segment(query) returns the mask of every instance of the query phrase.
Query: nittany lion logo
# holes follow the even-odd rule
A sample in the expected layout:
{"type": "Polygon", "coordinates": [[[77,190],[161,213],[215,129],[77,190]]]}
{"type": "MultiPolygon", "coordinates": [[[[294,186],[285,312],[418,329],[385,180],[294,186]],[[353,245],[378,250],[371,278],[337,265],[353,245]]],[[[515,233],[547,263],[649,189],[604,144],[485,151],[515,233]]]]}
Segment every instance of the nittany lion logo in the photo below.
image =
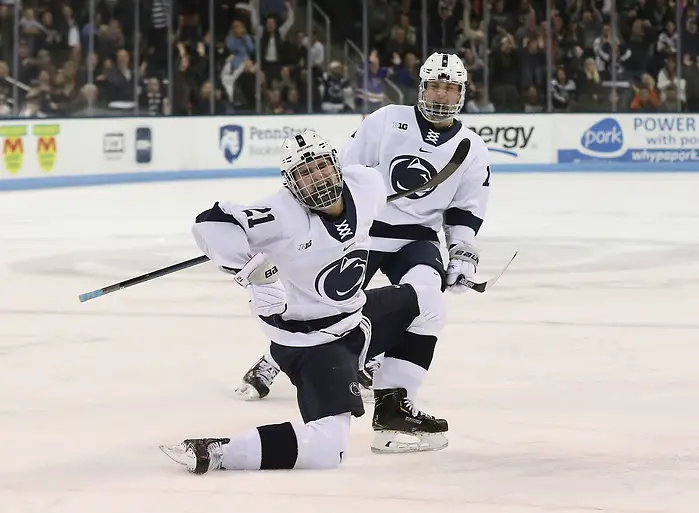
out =
{"type": "Polygon", "coordinates": [[[352,298],[362,286],[367,266],[368,254],[368,250],[354,250],[328,265],[317,276],[315,282],[315,289],[318,294],[337,302],[345,301],[352,298]]]}
{"type": "MultiPolygon", "coordinates": [[[[396,193],[400,193],[420,187],[437,174],[437,170],[433,167],[431,163],[424,159],[413,155],[401,155],[394,158],[391,162],[389,169],[391,180],[391,185],[396,193]]],[[[431,188],[415,193],[411,194],[405,197],[412,199],[419,199],[425,197],[435,190],[435,188],[431,188]]]]}
{"type": "Polygon", "coordinates": [[[243,128],[239,125],[228,125],[220,127],[219,145],[224,157],[226,161],[232,164],[241,154],[243,147],[243,128]]]}

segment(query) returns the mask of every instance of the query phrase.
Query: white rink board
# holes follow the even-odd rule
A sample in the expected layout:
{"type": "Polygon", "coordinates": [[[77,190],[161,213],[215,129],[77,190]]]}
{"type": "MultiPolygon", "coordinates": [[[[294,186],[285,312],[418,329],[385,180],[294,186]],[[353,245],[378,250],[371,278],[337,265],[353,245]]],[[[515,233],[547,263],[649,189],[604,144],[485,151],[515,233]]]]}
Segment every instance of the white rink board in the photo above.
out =
{"type": "Polygon", "coordinates": [[[350,447],[342,467],[333,471],[219,473],[203,476],[188,475],[159,452],[156,445],[194,436],[226,436],[259,424],[298,419],[293,390],[285,378],[277,382],[269,399],[254,405],[238,402],[231,393],[243,373],[266,346],[248,310],[245,295],[225,275],[207,267],[189,270],[80,305],[76,295],[198,254],[188,231],[193,217],[222,197],[245,200],[278,188],[278,181],[234,180],[16,192],[0,200],[0,432],[0,510],[4,513],[168,512],[247,513],[328,511],[499,513],[695,513],[699,498],[699,344],[699,212],[695,198],[699,176],[687,174],[607,175],[501,175],[500,176],[481,236],[481,272],[490,276],[516,248],[521,253],[501,282],[487,294],[448,295],[449,320],[421,395],[420,407],[450,420],[450,447],[435,454],[386,456],[370,453],[370,415],[353,421],[350,447]]]}
{"type": "MultiPolygon", "coordinates": [[[[133,182],[272,176],[279,174],[279,153],[284,138],[307,129],[313,129],[330,140],[338,152],[363,120],[360,114],[340,115],[230,116],[205,117],[20,120],[0,121],[0,190],[91,185],[133,182]]],[[[461,121],[480,135],[489,149],[493,172],[624,172],[699,171],[699,115],[651,114],[646,115],[620,114],[484,114],[460,116],[461,121]]]]}

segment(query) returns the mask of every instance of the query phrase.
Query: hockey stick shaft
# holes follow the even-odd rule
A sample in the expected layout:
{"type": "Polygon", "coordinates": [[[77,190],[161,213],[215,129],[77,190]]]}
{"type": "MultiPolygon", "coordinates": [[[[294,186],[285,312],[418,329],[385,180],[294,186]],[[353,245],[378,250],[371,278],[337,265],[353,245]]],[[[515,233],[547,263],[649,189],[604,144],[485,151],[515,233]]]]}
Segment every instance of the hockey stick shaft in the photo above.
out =
{"type": "Polygon", "coordinates": [[[201,256],[185,261],[138,276],[109,286],[79,295],[79,299],[81,303],[101,296],[107,294],[160,277],[192,267],[203,263],[209,261],[209,257],[205,256],[201,256]]]}
{"type": "MultiPolygon", "coordinates": [[[[207,256],[200,256],[132,278],[106,287],[82,294],[78,297],[81,303],[114,292],[170,274],[204,263],[210,260],[207,256]]],[[[459,144],[450,160],[444,168],[429,180],[419,187],[411,190],[393,194],[387,197],[387,202],[391,202],[416,193],[436,187],[450,177],[462,164],[470,152],[471,144],[470,139],[463,139],[459,144]]]]}
{"type": "Polygon", "coordinates": [[[462,165],[469,153],[471,148],[471,141],[468,139],[463,139],[459,144],[450,160],[442,170],[421,186],[415,189],[392,194],[387,197],[387,201],[391,202],[421,191],[434,188],[448,179],[462,165]]]}

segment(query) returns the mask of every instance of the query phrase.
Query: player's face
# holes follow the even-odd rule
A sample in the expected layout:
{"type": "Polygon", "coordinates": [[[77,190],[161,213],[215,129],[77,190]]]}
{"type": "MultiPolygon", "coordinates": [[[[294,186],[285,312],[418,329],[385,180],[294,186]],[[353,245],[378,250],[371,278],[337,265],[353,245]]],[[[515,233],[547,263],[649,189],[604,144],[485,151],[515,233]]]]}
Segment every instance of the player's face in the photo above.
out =
{"type": "Polygon", "coordinates": [[[294,176],[298,185],[301,190],[314,188],[321,184],[332,186],[338,184],[338,176],[330,159],[323,157],[301,165],[294,170],[294,176]]]}
{"type": "Polygon", "coordinates": [[[426,83],[424,99],[427,102],[446,105],[454,105],[459,103],[460,99],[461,85],[454,83],[450,83],[433,80],[426,83]]]}
{"type": "Polygon", "coordinates": [[[293,171],[293,175],[296,186],[299,193],[304,200],[314,205],[322,204],[328,206],[334,202],[333,196],[333,192],[340,183],[339,173],[335,169],[333,163],[329,157],[320,157],[308,163],[301,164],[293,171]]]}

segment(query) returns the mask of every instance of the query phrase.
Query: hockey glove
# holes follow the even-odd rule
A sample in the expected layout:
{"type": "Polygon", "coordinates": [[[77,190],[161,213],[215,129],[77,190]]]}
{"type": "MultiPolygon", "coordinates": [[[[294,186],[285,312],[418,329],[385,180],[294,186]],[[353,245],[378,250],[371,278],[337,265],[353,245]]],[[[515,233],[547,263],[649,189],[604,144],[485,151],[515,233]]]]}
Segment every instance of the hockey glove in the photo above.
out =
{"type": "Polygon", "coordinates": [[[452,292],[457,293],[461,293],[469,288],[462,282],[466,280],[471,280],[475,277],[477,266],[479,262],[479,255],[475,247],[465,243],[455,245],[450,248],[449,253],[450,258],[446,272],[447,289],[452,292]]]}
{"type": "Polygon", "coordinates": [[[235,276],[235,281],[247,290],[250,301],[250,306],[253,313],[260,316],[270,316],[276,314],[282,314],[287,308],[285,289],[280,281],[277,267],[267,260],[263,253],[258,253],[249,260],[246,264],[235,276]]]}

